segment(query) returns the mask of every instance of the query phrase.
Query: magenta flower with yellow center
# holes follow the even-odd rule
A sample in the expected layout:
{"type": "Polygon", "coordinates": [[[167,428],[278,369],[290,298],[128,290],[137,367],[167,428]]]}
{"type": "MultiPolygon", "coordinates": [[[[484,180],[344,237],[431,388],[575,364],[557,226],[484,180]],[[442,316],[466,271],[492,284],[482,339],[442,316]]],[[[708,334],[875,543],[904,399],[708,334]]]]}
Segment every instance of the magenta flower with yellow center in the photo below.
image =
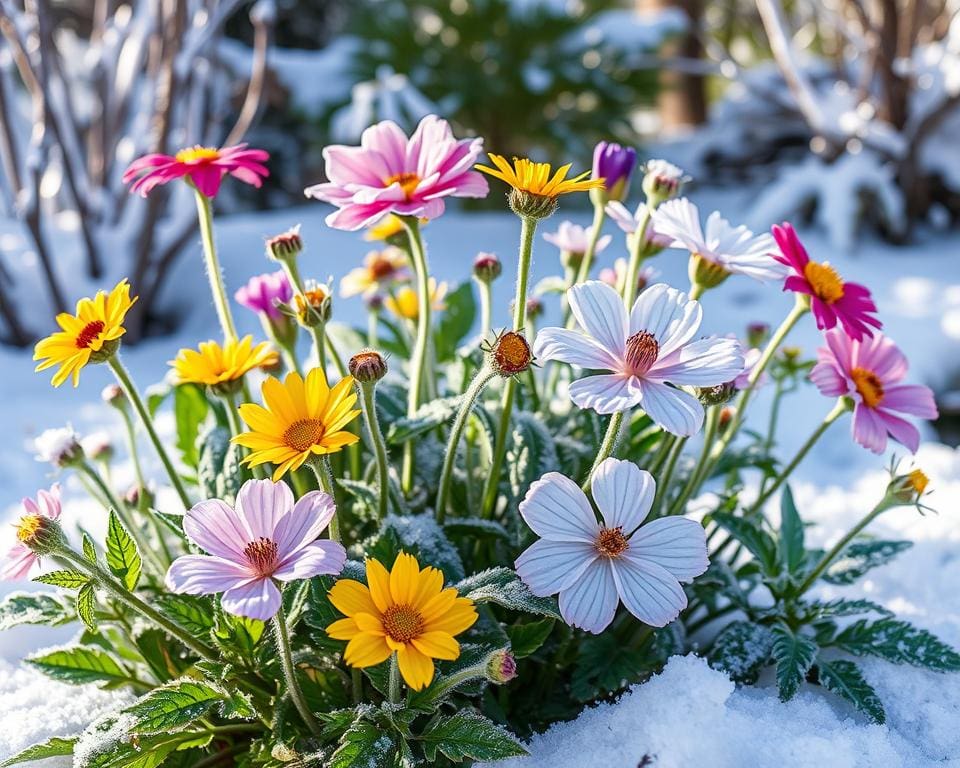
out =
{"type": "Polygon", "coordinates": [[[157,186],[179,179],[186,178],[204,195],[209,198],[215,197],[225,176],[230,175],[245,183],[259,188],[262,184],[262,178],[269,176],[269,170],[262,164],[270,158],[266,151],[258,149],[247,149],[246,143],[230,147],[218,148],[197,146],[180,150],[173,156],[158,153],[146,155],[136,160],[128,167],[123,176],[123,183],[133,182],[130,190],[145,197],[157,186]]]}

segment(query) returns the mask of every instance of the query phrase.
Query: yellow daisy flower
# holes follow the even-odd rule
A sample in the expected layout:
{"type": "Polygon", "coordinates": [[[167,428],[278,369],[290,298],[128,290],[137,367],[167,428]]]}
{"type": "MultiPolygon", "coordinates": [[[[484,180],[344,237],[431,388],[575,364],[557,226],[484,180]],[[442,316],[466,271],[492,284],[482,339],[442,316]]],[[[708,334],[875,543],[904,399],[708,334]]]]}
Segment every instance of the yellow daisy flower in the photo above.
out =
{"type": "Polygon", "coordinates": [[[248,335],[241,340],[230,339],[223,346],[212,340],[200,343],[199,350],[181,348],[175,360],[168,362],[174,369],[179,383],[193,383],[211,386],[237,381],[253,368],[265,366],[271,367],[277,364],[278,356],[266,341],[253,346],[252,336],[248,335]]]}
{"type": "MultiPolygon", "coordinates": [[[[368,228],[363,238],[368,241],[387,241],[391,242],[398,236],[402,236],[405,241],[406,235],[406,231],[402,221],[399,217],[393,214],[389,214],[368,228]]],[[[429,219],[421,218],[419,221],[422,226],[428,223],[429,219]]]]}
{"type": "MultiPolygon", "coordinates": [[[[383,303],[389,311],[398,317],[413,321],[417,319],[419,314],[417,290],[409,286],[404,286],[393,296],[387,296],[383,303]]],[[[444,298],[448,290],[448,284],[444,282],[438,283],[432,276],[429,280],[429,291],[432,310],[445,310],[444,298]]]]}
{"type": "Polygon", "coordinates": [[[114,354],[125,331],[122,324],[127,313],[138,298],[130,298],[130,286],[124,278],[108,293],[99,290],[93,299],[83,298],[77,302],[75,315],[60,312],[55,319],[62,329],[36,343],[33,359],[40,362],[34,369],[38,372],[56,365],[60,366],[52,380],[53,386],[58,387],[70,377],[74,387],[78,386],[80,371],[89,362],[102,363],[114,354]]]}
{"type": "Polygon", "coordinates": [[[358,295],[370,295],[381,290],[384,285],[389,285],[408,276],[406,269],[407,259],[403,251],[398,248],[390,247],[380,251],[371,251],[365,257],[363,266],[354,269],[341,279],[340,287],[342,297],[348,297],[358,295]]]}
{"type": "Polygon", "coordinates": [[[562,165],[554,174],[550,163],[537,163],[525,158],[514,158],[512,167],[503,156],[491,153],[487,153],[495,168],[477,164],[476,169],[503,181],[516,190],[552,199],[563,194],[600,188],[604,186],[604,179],[589,179],[591,171],[586,171],[571,178],[565,178],[573,164],[562,165]]]}
{"type": "Polygon", "coordinates": [[[431,683],[434,676],[434,659],[455,660],[460,656],[460,647],[454,636],[463,632],[475,623],[478,615],[470,598],[459,597],[455,588],[443,588],[444,579],[441,572],[433,567],[420,568],[416,558],[406,553],[399,553],[389,574],[379,560],[366,560],[367,586],[355,580],[339,579],[329,591],[330,602],[348,617],[329,624],[326,631],[334,639],[349,641],[344,652],[344,661],[350,666],[361,668],[379,665],[396,652],[400,672],[408,687],[420,691],[431,683]]]}
{"type": "Polygon", "coordinates": [[[357,399],[352,376],[345,377],[331,389],[321,368],[314,368],[307,375],[305,380],[295,372],[288,373],[282,383],[275,377],[268,377],[261,386],[265,407],[251,403],[242,404],[238,409],[242,420],[253,430],[234,437],[233,441],[252,450],[242,461],[252,467],[270,462],[277,466],[272,478],[276,482],[287,472],[298,468],[313,456],[334,453],[359,440],[358,436],[344,430],[345,426],[360,414],[360,410],[354,409],[357,399]]]}

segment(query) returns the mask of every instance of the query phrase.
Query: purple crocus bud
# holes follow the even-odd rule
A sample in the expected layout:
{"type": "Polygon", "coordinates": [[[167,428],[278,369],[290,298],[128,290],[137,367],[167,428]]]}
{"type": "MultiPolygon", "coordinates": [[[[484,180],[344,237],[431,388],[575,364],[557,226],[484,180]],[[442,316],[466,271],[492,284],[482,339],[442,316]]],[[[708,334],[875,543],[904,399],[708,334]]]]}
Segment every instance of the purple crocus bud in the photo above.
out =
{"type": "Polygon", "coordinates": [[[593,159],[592,179],[601,178],[605,180],[604,190],[597,190],[604,203],[611,201],[621,201],[627,196],[631,175],[636,165],[637,155],[636,150],[631,147],[624,147],[617,143],[601,141],[595,147],[593,159]]]}
{"type": "Polygon", "coordinates": [[[286,274],[282,271],[253,276],[244,287],[241,287],[235,294],[235,298],[238,303],[260,314],[266,315],[270,320],[279,320],[282,314],[278,307],[278,303],[288,303],[294,294],[286,274]]]}

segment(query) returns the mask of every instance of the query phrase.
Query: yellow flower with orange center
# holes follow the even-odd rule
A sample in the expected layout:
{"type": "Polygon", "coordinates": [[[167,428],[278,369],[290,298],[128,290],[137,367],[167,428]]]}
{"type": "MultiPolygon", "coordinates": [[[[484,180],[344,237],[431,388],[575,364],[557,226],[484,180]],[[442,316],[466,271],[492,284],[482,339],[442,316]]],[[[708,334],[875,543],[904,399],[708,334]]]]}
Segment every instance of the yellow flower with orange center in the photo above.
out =
{"type": "Polygon", "coordinates": [[[495,168],[477,164],[476,169],[505,182],[515,190],[549,198],[555,198],[559,195],[595,189],[603,189],[604,179],[590,179],[591,170],[586,171],[571,178],[566,178],[572,164],[563,165],[554,172],[550,163],[538,163],[525,158],[514,158],[512,165],[501,155],[487,153],[495,168]]]}
{"type": "Polygon", "coordinates": [[[74,388],[78,386],[80,371],[90,362],[98,363],[106,361],[116,350],[120,338],[125,332],[123,322],[127,313],[138,298],[130,298],[130,286],[124,278],[110,292],[98,291],[93,299],[83,298],[77,302],[75,314],[61,313],[55,318],[61,329],[36,343],[33,359],[40,362],[34,369],[38,372],[57,365],[60,367],[52,379],[53,386],[58,387],[71,377],[74,388]]]}
{"type": "Polygon", "coordinates": [[[381,251],[372,251],[366,255],[363,266],[354,269],[341,279],[340,287],[342,297],[348,297],[358,295],[370,295],[389,287],[393,283],[408,276],[405,269],[407,262],[407,257],[401,249],[393,247],[389,247],[381,251]]]}
{"type": "Polygon", "coordinates": [[[211,386],[223,383],[237,381],[253,368],[265,366],[270,368],[278,363],[278,355],[266,341],[253,346],[252,337],[249,335],[240,340],[230,339],[223,346],[212,340],[200,343],[199,350],[189,349],[181,349],[175,359],[168,364],[173,367],[179,383],[193,383],[211,386]]]}
{"type": "Polygon", "coordinates": [[[267,463],[277,465],[272,478],[276,482],[289,471],[296,470],[312,457],[336,452],[358,441],[357,436],[345,430],[346,425],[360,414],[360,410],[353,408],[357,400],[352,376],[345,377],[331,389],[321,368],[313,368],[305,378],[294,372],[288,373],[282,383],[275,377],[269,376],[262,385],[263,406],[251,403],[242,404],[238,409],[241,418],[252,429],[233,438],[233,442],[252,450],[242,461],[252,467],[267,463]]]}
{"type": "Polygon", "coordinates": [[[377,560],[366,560],[367,586],[355,580],[339,579],[329,592],[331,603],[347,617],[331,623],[326,631],[334,639],[348,641],[343,658],[348,665],[359,668],[377,666],[396,652],[400,674],[412,690],[421,690],[432,682],[434,675],[434,659],[455,660],[460,656],[460,646],[454,636],[467,630],[478,618],[471,599],[458,596],[456,588],[443,588],[443,574],[433,566],[420,569],[417,559],[406,553],[399,553],[390,572],[377,560]]]}
{"type": "MultiPolygon", "coordinates": [[[[387,297],[384,302],[384,306],[397,317],[413,321],[417,320],[419,315],[418,294],[411,286],[404,286],[392,296],[387,297]]],[[[428,283],[431,307],[435,310],[445,310],[444,298],[448,290],[448,285],[445,281],[438,284],[435,278],[430,278],[428,283]]]]}

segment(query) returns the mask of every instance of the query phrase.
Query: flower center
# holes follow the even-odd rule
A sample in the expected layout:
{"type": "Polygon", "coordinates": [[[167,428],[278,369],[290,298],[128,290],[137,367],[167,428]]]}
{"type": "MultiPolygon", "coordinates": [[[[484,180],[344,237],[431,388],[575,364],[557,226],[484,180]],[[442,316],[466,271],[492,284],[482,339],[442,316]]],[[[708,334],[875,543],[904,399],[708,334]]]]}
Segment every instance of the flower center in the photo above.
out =
{"type": "Polygon", "coordinates": [[[498,370],[504,375],[513,375],[525,371],[529,366],[532,358],[530,346],[522,334],[511,331],[501,335],[495,344],[493,350],[493,356],[498,370]]]}
{"type": "Polygon", "coordinates": [[[25,543],[33,538],[43,525],[43,519],[38,515],[27,515],[20,518],[16,528],[16,535],[19,541],[25,543]]]}
{"type": "Polygon", "coordinates": [[[369,267],[369,271],[374,281],[380,281],[393,275],[395,271],[395,267],[389,259],[383,258],[376,258],[369,267]]]}
{"type": "Polygon", "coordinates": [[[287,428],[283,435],[283,440],[286,445],[296,451],[301,452],[307,451],[314,445],[318,444],[324,435],[324,424],[318,419],[303,419],[295,422],[287,428]]]}
{"type": "Polygon", "coordinates": [[[383,612],[382,623],[385,630],[390,637],[397,642],[407,643],[421,634],[424,627],[424,620],[420,612],[408,605],[391,605],[383,612]]]}
{"type": "Polygon", "coordinates": [[[75,342],[75,346],[80,349],[84,349],[88,347],[104,329],[105,325],[103,321],[97,320],[89,323],[83,328],[77,337],[75,342]]]}
{"type": "Polygon", "coordinates": [[[179,163],[200,164],[219,159],[220,153],[218,149],[208,147],[196,146],[195,147],[181,150],[176,153],[175,158],[179,163]]]}
{"type": "Polygon", "coordinates": [[[313,308],[320,308],[327,297],[326,293],[323,289],[317,288],[304,290],[303,295],[296,295],[295,299],[298,311],[301,315],[306,309],[307,305],[313,308]]]}
{"type": "Polygon", "coordinates": [[[884,390],[883,385],[879,377],[873,371],[863,368],[857,367],[850,372],[850,376],[863,400],[864,404],[871,408],[877,407],[882,401],[884,397],[884,390]]]}
{"type": "Polygon", "coordinates": [[[595,546],[600,555],[604,557],[613,558],[618,557],[628,548],[629,544],[627,539],[622,532],[622,527],[611,528],[603,528],[602,526],[595,546]]]}
{"type": "Polygon", "coordinates": [[[626,347],[625,362],[627,371],[630,375],[641,377],[647,373],[656,361],[659,353],[659,343],[651,332],[641,331],[627,338],[626,347]]]}
{"type": "Polygon", "coordinates": [[[919,469],[916,469],[907,474],[907,481],[912,488],[916,491],[917,495],[922,495],[925,491],[929,483],[929,479],[923,471],[919,469]]]}
{"type": "Polygon", "coordinates": [[[411,198],[418,185],[421,180],[417,174],[412,172],[402,172],[388,177],[383,181],[386,188],[395,183],[400,185],[407,199],[411,198]]]}
{"type": "Polygon", "coordinates": [[[275,569],[278,551],[278,543],[264,537],[260,537],[255,541],[248,543],[244,549],[244,554],[252,568],[261,576],[270,576],[275,569]]]}
{"type": "Polygon", "coordinates": [[[827,303],[832,304],[840,300],[844,295],[844,283],[835,269],[826,262],[822,263],[811,261],[804,267],[804,275],[816,296],[827,303]]]}

